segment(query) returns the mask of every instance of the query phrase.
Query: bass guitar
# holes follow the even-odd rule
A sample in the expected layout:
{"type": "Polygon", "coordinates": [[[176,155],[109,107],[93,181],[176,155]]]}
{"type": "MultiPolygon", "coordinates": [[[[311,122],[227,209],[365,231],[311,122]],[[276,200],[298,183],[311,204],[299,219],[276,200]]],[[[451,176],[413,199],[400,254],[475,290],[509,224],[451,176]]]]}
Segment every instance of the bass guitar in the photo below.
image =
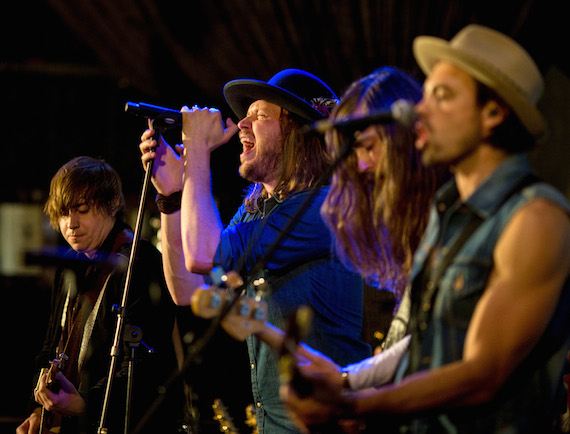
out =
{"type": "MultiPolygon", "coordinates": [[[[50,368],[43,368],[40,372],[40,379],[47,371],[46,380],[46,386],[52,391],[57,392],[59,385],[55,378],[58,372],[62,371],[68,358],[64,353],[60,353],[54,360],[50,361],[50,368]]],[[[50,412],[43,407],[42,406],[41,411],[39,434],[53,433],[58,434],[61,428],[62,416],[58,414],[50,412]]]]}

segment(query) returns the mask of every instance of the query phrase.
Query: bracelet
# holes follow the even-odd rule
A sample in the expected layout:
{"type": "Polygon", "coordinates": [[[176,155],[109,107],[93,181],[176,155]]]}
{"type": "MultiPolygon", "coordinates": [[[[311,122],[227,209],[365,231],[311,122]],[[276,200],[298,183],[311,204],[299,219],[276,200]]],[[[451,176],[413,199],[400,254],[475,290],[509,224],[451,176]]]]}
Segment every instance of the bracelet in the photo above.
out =
{"type": "Polygon", "coordinates": [[[351,390],[351,388],[348,376],[348,371],[344,371],[344,369],[341,373],[342,385],[342,389],[345,390],[351,390]]]}
{"type": "Polygon", "coordinates": [[[155,200],[158,210],[162,213],[166,214],[170,214],[180,210],[181,206],[181,200],[182,190],[175,192],[168,196],[165,196],[159,193],[157,195],[155,200]]]}

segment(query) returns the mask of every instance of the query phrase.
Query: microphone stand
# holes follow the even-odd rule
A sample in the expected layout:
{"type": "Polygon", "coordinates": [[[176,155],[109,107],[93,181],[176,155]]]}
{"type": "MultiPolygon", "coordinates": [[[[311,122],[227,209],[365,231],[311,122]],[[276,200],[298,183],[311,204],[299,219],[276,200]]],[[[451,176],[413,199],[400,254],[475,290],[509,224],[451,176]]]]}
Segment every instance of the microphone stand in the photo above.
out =
{"type": "MultiPolygon", "coordinates": [[[[139,205],[134,234],[126,275],[121,302],[121,306],[115,306],[115,310],[117,314],[117,320],[115,329],[114,338],[110,354],[111,358],[100,419],[97,433],[102,434],[107,434],[107,429],[105,426],[109,403],[111,390],[117,362],[120,351],[121,336],[126,312],[127,300],[137,251],[142,227],[146,198],[150,183],[155,159],[151,159],[147,165],[139,205]]],[[[129,389],[126,394],[127,400],[125,418],[129,417],[132,380],[133,370],[131,365],[128,371],[127,385],[129,389]]],[[[162,129],[153,127],[156,132],[154,139],[159,141],[162,129]]],[[[128,434],[128,423],[125,423],[125,434],[128,434]]],[[[131,346],[131,351],[135,351],[136,346],[131,346]]]]}

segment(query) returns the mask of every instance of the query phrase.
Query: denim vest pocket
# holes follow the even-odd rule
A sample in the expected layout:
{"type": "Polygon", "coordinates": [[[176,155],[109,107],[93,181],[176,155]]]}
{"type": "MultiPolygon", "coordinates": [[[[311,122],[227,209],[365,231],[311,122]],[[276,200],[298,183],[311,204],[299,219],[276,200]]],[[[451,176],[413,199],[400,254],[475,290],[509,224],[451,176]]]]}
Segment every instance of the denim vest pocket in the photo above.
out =
{"type": "Polygon", "coordinates": [[[440,281],[439,289],[435,302],[433,313],[434,330],[438,331],[440,337],[434,343],[438,350],[434,353],[435,357],[433,361],[436,365],[449,363],[462,357],[464,340],[472,313],[486,286],[490,266],[486,261],[463,257],[452,263],[440,281]]]}
{"type": "Polygon", "coordinates": [[[490,269],[492,268],[489,261],[481,259],[464,257],[459,258],[452,263],[442,278],[440,284],[434,314],[439,317],[450,326],[461,328],[466,330],[473,311],[486,286],[490,269]]]}

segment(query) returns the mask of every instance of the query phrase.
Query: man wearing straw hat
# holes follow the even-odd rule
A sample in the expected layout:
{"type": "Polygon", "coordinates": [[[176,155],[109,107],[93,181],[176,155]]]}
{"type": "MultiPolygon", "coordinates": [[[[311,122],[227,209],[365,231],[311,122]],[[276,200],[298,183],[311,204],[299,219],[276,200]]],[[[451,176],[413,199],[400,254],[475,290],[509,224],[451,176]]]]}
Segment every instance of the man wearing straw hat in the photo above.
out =
{"type": "MultiPolygon", "coordinates": [[[[237,125],[229,118],[224,126],[219,109],[183,108],[182,147],[177,147],[182,157],[177,158],[171,148],[161,143],[157,148],[150,129],[145,132],[140,146],[143,163],[155,157],[153,182],[159,193],[158,204],[163,232],[165,273],[170,292],[178,305],[190,304],[192,295],[205,274],[210,273],[214,264],[220,264],[225,272],[236,270],[249,282],[264,280],[269,286],[263,297],[268,305],[268,322],[284,329],[290,316],[303,304],[313,309],[312,327],[305,339],[316,348],[328,354],[339,363],[350,363],[370,355],[370,347],[361,338],[363,306],[362,281],[358,275],[347,270],[332,253],[331,235],[318,213],[328,190],[318,184],[330,163],[322,139],[314,135],[300,135],[300,128],[309,123],[324,118],[337,101],[336,95],[324,82],[312,74],[298,69],[285,69],[266,81],[244,79],[231,81],[224,86],[224,95],[230,107],[240,120],[237,125]],[[239,171],[241,176],[253,183],[242,205],[226,228],[222,227],[211,193],[210,152],[227,141],[238,131],[242,147],[239,171]],[[265,259],[261,270],[258,266],[260,259],[265,259]]],[[[278,356],[275,350],[254,337],[249,337],[247,343],[250,360],[252,388],[256,406],[258,431],[272,434],[296,432],[279,398],[278,356]]],[[[250,284],[249,295],[256,294],[250,284]]]]}
{"type": "Polygon", "coordinates": [[[370,363],[363,369],[345,369],[347,381],[342,382],[341,370],[322,357],[312,357],[312,363],[299,367],[310,378],[328,371],[328,396],[338,399],[301,399],[290,386],[282,388],[282,396],[299,425],[309,425],[336,417],[370,416],[386,422],[388,414],[398,414],[399,432],[475,432],[544,433],[554,431],[565,404],[562,379],[570,346],[570,234],[569,205],[563,196],[534,176],[524,153],[545,133],[545,124],[535,105],[543,89],[543,81],[536,65],[524,49],[507,36],[480,25],[468,25],[449,41],[426,36],[415,38],[413,52],[426,77],[423,99],[417,104],[417,147],[422,150],[422,160],[427,165],[444,164],[451,168],[455,178],[440,189],[435,199],[426,232],[415,256],[410,282],[412,305],[408,330],[412,340],[392,384],[358,392],[346,391],[383,365],[370,363]]]}

